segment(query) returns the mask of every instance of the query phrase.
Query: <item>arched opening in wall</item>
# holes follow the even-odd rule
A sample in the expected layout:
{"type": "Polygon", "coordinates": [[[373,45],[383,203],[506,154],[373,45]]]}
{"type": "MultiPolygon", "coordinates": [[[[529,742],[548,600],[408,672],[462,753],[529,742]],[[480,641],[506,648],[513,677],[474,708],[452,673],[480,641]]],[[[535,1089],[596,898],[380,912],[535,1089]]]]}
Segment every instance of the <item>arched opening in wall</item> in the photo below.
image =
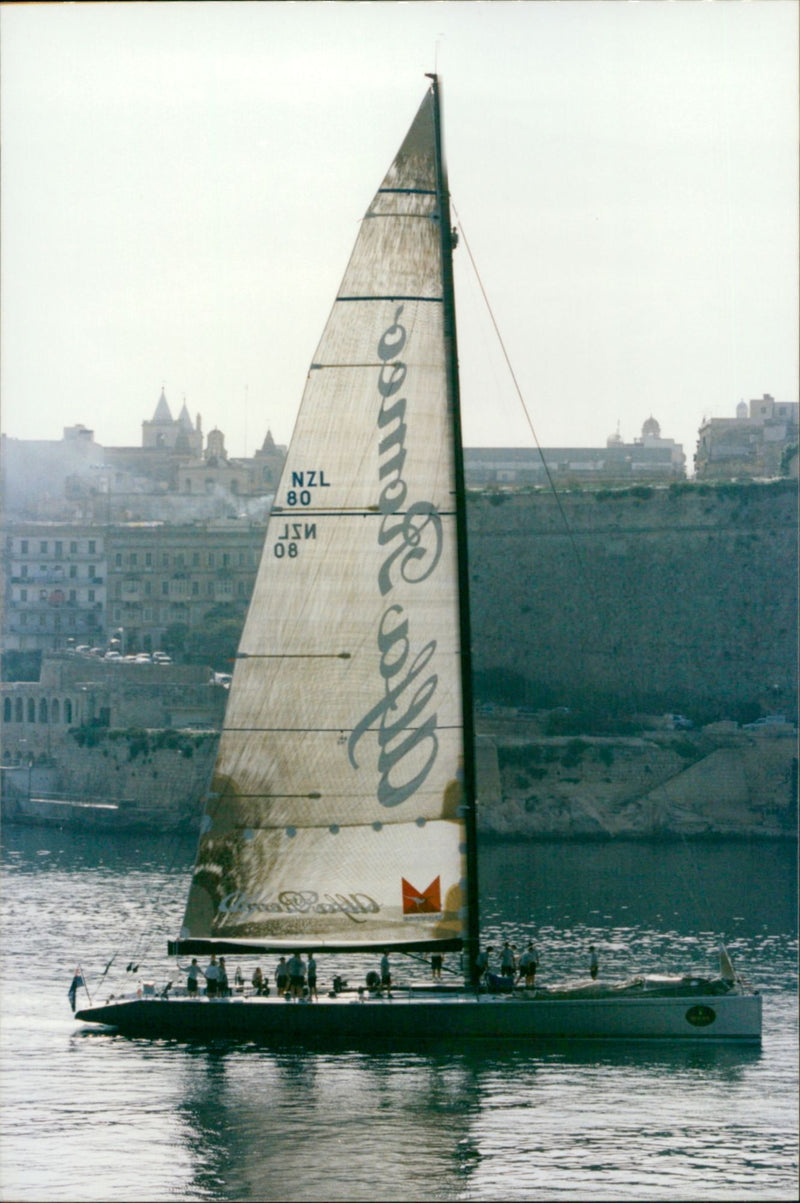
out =
{"type": "Polygon", "coordinates": [[[12,722],[12,708],[11,699],[7,697],[4,700],[4,705],[3,710],[5,722],[12,722]]]}
{"type": "Polygon", "coordinates": [[[35,700],[32,698],[28,698],[27,705],[27,722],[33,725],[36,721],[36,713],[35,700]]]}
{"type": "Polygon", "coordinates": [[[70,699],[66,699],[64,703],[64,723],[71,724],[73,720],[72,713],[72,703],[70,699]]]}
{"type": "Polygon", "coordinates": [[[23,723],[23,699],[19,697],[15,699],[14,712],[15,710],[15,721],[19,723],[23,723]]]}
{"type": "Polygon", "coordinates": [[[48,705],[46,699],[42,698],[39,705],[39,722],[42,724],[48,724],[48,705]]]}
{"type": "Polygon", "coordinates": [[[60,723],[60,704],[58,699],[53,699],[51,706],[51,723],[56,724],[60,723]]]}

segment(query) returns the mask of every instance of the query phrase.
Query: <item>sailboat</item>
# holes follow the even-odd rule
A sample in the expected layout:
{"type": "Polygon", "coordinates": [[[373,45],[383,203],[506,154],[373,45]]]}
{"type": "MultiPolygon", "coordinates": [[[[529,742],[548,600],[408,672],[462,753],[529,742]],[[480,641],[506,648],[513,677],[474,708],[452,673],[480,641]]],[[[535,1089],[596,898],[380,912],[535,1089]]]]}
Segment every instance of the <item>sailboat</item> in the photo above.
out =
{"type": "Polygon", "coordinates": [[[688,978],[560,990],[489,988],[481,976],[475,769],[465,508],[452,259],[455,242],[443,152],[439,79],[430,75],[425,97],[393,162],[370,204],[313,361],[269,524],[254,591],[241,639],[182,928],[168,952],[186,957],[398,952],[423,955],[462,951],[463,986],[337,988],[312,1003],[257,993],[211,998],[145,988],[142,996],[113,998],[78,1011],[76,1018],[140,1036],[255,1038],[282,1043],[437,1038],[534,1040],[540,1037],[678,1038],[757,1041],[761,1032],[761,999],[730,974],[716,981],[688,978]]]}

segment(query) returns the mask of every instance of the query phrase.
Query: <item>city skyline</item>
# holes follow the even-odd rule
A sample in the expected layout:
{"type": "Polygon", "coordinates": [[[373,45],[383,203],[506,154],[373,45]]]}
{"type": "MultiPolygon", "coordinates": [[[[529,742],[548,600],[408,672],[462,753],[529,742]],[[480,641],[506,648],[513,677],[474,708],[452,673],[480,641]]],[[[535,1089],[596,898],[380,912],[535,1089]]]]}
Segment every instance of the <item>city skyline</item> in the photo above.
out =
{"type": "Polygon", "coordinates": [[[797,7],[766,1],[758,5],[560,4],[196,4],[3,6],[3,431],[13,438],[60,438],[64,427],[83,423],[102,445],[135,446],[164,386],[174,417],[183,406],[224,431],[230,456],[252,455],[270,428],[277,443],[287,444],[308,368],[363,213],[425,89],[424,73],[438,66],[444,77],[450,186],[463,241],[455,256],[466,445],[528,445],[532,442],[468,262],[473,254],[542,446],[601,446],[617,430],[631,443],[650,414],[685,451],[689,469],[703,418],[734,416],[737,403],[770,393],[780,401],[797,401],[797,7]]]}

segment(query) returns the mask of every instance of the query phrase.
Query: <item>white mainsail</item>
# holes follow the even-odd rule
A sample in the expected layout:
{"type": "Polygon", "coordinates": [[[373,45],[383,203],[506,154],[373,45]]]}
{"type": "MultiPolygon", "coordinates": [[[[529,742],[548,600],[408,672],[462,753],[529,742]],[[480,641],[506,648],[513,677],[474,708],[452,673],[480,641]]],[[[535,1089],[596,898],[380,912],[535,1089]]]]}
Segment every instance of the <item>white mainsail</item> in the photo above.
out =
{"type": "Polygon", "coordinates": [[[453,423],[448,392],[434,97],[429,92],[368,211],[311,368],[273,511],[237,662],[180,942],[186,952],[209,941],[256,948],[458,947],[466,928],[466,847],[462,802],[464,761],[453,423]]]}

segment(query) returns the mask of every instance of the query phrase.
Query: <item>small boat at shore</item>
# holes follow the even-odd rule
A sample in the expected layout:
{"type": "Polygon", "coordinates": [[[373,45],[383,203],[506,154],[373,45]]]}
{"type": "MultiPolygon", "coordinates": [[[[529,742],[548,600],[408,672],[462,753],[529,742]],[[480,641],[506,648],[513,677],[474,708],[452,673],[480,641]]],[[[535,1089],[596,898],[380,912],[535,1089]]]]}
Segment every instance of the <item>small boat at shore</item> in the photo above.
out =
{"type": "Polygon", "coordinates": [[[614,987],[581,984],[528,990],[486,979],[479,958],[480,921],[466,517],[452,260],[455,243],[443,151],[439,80],[434,76],[402,146],[371,202],[311,367],[269,525],[258,575],[239,649],[211,791],[208,795],[183,925],[168,951],[174,956],[397,952],[415,956],[460,951],[465,979],[461,986],[338,987],[315,1001],[242,991],[206,998],[146,983],[137,996],[113,998],[78,1010],[77,1019],[141,1037],[258,1039],[278,1044],[507,1039],[522,1045],[539,1038],[761,1040],[761,998],[736,975],[725,956],[719,978],[640,979],[614,987]]]}

